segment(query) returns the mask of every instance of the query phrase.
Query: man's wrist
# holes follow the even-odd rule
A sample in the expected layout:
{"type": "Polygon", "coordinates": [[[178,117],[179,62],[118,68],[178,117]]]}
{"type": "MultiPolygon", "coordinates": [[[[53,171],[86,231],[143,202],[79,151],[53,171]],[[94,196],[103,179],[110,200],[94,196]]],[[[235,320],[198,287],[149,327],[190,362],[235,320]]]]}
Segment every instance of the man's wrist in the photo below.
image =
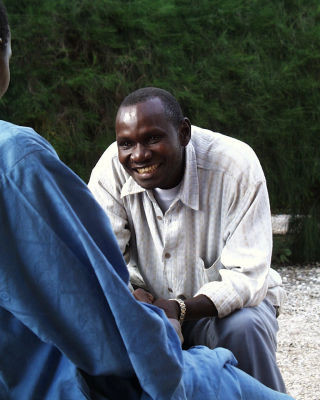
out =
{"type": "Polygon", "coordinates": [[[206,296],[201,294],[191,298],[185,300],[187,311],[186,320],[197,320],[203,318],[209,317],[214,317],[218,316],[218,312],[214,304],[211,299],[206,296]]]}
{"type": "Polygon", "coordinates": [[[180,309],[179,320],[181,326],[185,318],[186,312],[186,305],[184,301],[180,299],[170,299],[168,300],[174,301],[178,303],[180,309]]]}

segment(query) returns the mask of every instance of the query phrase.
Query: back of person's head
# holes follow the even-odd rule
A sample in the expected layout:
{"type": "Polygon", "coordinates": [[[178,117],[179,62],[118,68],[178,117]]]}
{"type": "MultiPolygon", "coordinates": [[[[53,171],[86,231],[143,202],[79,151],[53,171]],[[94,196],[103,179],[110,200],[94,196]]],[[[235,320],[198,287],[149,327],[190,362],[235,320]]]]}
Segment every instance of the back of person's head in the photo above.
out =
{"type": "Polygon", "coordinates": [[[184,118],[181,108],[178,102],[173,95],[166,90],[154,87],[146,87],[137,90],[129,94],[121,103],[120,108],[123,107],[135,105],[139,103],[142,103],[154,98],[159,98],[163,106],[165,115],[168,120],[172,123],[174,127],[178,129],[180,125],[184,118]]]}
{"type": "Polygon", "coordinates": [[[10,34],[8,19],[6,9],[4,5],[1,0],[0,1],[0,48],[5,48],[8,43],[10,34]]]}

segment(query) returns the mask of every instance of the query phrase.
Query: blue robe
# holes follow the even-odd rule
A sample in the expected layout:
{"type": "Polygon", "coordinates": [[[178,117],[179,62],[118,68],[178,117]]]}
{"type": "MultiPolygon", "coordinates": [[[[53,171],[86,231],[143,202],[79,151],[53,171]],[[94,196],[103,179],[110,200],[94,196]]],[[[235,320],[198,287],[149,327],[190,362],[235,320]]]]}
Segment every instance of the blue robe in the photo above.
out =
{"type": "Polygon", "coordinates": [[[290,399],[286,395],[274,392],[236,368],[233,355],[226,349],[211,350],[201,346],[182,352],[179,339],[162,310],[154,306],[136,301],[128,289],[128,272],[106,216],[81,179],[62,163],[49,143],[31,129],[0,121],[0,381],[0,399],[63,399],[70,400],[93,399],[198,399],[290,399]]]}

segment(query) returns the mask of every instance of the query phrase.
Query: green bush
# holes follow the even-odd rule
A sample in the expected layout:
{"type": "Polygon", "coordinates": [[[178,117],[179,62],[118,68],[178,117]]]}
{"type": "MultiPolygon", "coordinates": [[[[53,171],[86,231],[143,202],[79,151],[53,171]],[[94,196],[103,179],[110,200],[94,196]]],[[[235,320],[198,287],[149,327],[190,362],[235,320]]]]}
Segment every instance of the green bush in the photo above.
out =
{"type": "MultiPolygon", "coordinates": [[[[316,0],[154,0],[6,0],[13,36],[12,85],[2,104],[2,117],[16,123],[32,126],[54,145],[62,159],[86,180],[94,164],[106,146],[114,140],[114,119],[117,107],[124,96],[134,89],[148,85],[159,86],[172,92],[179,100],[193,124],[234,136],[249,143],[259,156],[267,178],[273,212],[281,212],[310,215],[313,226],[318,226],[318,213],[311,211],[320,208],[320,137],[319,133],[320,107],[320,5],[316,0]]],[[[302,234],[306,259],[320,258],[320,248],[311,234],[302,234]]]]}

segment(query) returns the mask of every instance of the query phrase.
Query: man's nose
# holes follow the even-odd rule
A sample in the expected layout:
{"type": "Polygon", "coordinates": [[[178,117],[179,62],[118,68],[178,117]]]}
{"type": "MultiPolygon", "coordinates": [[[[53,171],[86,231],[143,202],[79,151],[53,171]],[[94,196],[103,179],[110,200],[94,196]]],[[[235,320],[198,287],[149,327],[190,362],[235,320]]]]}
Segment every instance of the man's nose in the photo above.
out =
{"type": "Polygon", "coordinates": [[[146,148],[145,146],[141,144],[137,144],[133,150],[131,154],[131,160],[137,163],[140,163],[151,158],[151,153],[150,149],[146,148]]]}

